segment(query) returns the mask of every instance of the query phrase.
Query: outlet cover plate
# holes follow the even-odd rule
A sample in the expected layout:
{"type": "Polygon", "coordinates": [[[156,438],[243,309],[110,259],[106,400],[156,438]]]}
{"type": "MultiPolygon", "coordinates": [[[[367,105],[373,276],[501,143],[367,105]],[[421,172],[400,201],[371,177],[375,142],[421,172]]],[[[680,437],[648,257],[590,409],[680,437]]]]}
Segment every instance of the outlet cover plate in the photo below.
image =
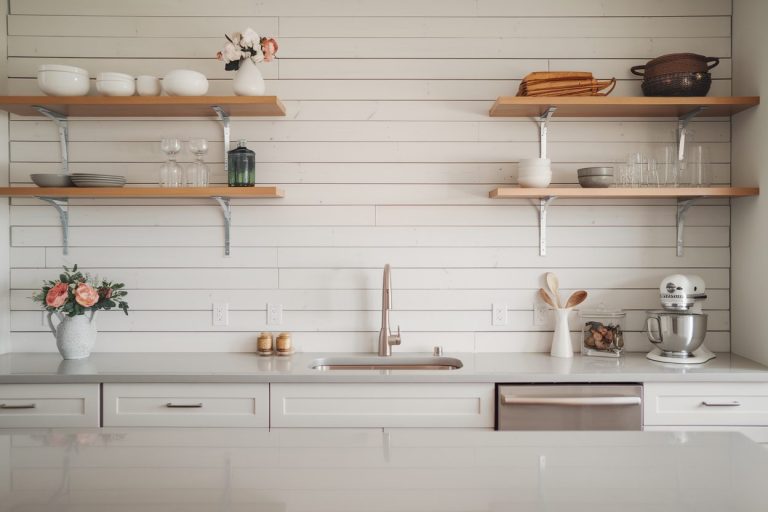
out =
{"type": "Polygon", "coordinates": [[[506,303],[492,303],[492,325],[497,326],[503,326],[508,325],[508,309],[506,303]]]}
{"type": "Polygon", "coordinates": [[[283,309],[282,304],[272,303],[267,303],[267,325],[281,325],[283,318],[283,309]]]}

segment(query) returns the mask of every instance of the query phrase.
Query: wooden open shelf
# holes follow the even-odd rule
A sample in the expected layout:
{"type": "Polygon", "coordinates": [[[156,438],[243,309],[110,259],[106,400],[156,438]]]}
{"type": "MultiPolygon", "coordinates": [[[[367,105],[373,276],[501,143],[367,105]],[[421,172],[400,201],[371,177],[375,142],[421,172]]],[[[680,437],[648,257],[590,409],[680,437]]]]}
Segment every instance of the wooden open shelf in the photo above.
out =
{"type": "Polygon", "coordinates": [[[64,187],[60,188],[48,187],[0,187],[0,197],[46,197],[69,198],[203,198],[218,197],[241,198],[280,198],[284,196],[283,190],[275,186],[259,186],[255,187],[202,187],[196,188],[124,187],[99,188],[95,187],[64,187]]]}
{"type": "Polygon", "coordinates": [[[498,98],[489,112],[490,117],[540,117],[551,107],[557,107],[555,117],[681,117],[702,107],[706,107],[698,117],[719,117],[730,116],[759,104],[759,97],[620,97],[616,96],[598,97],[591,96],[579,97],[528,97],[504,96],[498,98]]]}
{"type": "Polygon", "coordinates": [[[501,199],[526,198],[543,198],[547,197],[568,198],[682,198],[705,197],[743,197],[759,195],[759,188],[743,187],[708,187],[686,188],[591,188],[571,187],[533,188],[509,187],[500,187],[490,191],[489,197],[501,199]]]}
{"type": "Polygon", "coordinates": [[[0,96],[0,110],[24,116],[43,116],[35,107],[42,107],[66,117],[215,117],[214,106],[221,108],[224,113],[232,117],[269,116],[285,116],[286,112],[283,103],[275,96],[198,96],[192,97],[168,96],[142,97],[138,96],[122,97],[89,96],[79,97],[23,96],[0,96]]]}

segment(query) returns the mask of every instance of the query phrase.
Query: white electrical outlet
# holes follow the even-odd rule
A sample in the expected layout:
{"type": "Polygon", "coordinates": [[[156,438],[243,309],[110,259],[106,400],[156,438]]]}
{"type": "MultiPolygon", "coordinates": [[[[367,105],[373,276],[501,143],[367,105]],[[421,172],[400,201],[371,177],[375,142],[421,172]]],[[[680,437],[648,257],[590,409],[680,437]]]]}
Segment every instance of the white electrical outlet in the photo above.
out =
{"type": "Polygon", "coordinates": [[[544,303],[534,302],[533,307],[533,326],[543,326],[547,324],[548,316],[548,308],[544,303]]]}
{"type": "Polygon", "coordinates": [[[229,324],[228,311],[228,303],[212,303],[212,322],[214,326],[226,326],[229,324]]]}
{"type": "Polygon", "coordinates": [[[508,311],[506,303],[492,303],[492,325],[497,326],[503,326],[508,324],[508,311]]]}
{"type": "Polygon", "coordinates": [[[281,304],[269,303],[267,305],[267,325],[281,325],[283,316],[283,309],[281,304]]]}

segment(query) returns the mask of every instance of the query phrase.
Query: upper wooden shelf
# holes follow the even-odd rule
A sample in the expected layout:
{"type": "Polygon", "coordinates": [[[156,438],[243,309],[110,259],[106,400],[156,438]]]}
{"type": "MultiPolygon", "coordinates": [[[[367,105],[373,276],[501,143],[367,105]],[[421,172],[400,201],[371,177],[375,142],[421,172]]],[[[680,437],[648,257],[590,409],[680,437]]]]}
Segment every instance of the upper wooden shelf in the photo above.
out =
{"type": "Polygon", "coordinates": [[[545,113],[549,107],[556,107],[555,117],[680,117],[701,107],[705,107],[698,117],[717,117],[730,116],[759,104],[759,97],[596,97],[592,96],[578,97],[530,97],[504,96],[498,98],[489,112],[491,117],[537,117],[545,113]]]}
{"type": "Polygon", "coordinates": [[[0,110],[24,116],[42,116],[34,107],[42,107],[69,117],[208,117],[216,115],[212,108],[214,106],[220,107],[225,113],[232,117],[269,116],[285,116],[285,107],[277,96],[196,96],[192,97],[168,96],[142,97],[138,96],[122,97],[89,96],[79,97],[23,96],[0,96],[0,110]]]}
{"type": "Polygon", "coordinates": [[[759,195],[759,188],[742,187],[738,188],[730,187],[665,188],[592,188],[570,187],[535,188],[507,187],[499,187],[489,192],[489,198],[538,198],[547,197],[570,198],[679,198],[702,197],[742,197],[759,195]]]}
{"type": "Polygon", "coordinates": [[[82,198],[201,198],[220,197],[243,198],[280,198],[285,195],[280,188],[273,186],[258,186],[256,187],[214,187],[186,188],[134,187],[96,188],[74,187],[57,188],[51,187],[0,187],[0,197],[33,197],[82,198]]]}

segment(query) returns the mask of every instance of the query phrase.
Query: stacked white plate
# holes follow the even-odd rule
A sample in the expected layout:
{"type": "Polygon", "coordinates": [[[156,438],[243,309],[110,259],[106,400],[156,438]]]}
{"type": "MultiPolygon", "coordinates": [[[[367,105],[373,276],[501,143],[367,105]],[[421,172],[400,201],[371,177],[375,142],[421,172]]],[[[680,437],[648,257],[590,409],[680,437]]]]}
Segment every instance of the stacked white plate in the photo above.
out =
{"type": "Polygon", "coordinates": [[[72,182],[78,187],[123,187],[126,183],[126,178],[122,176],[84,173],[72,173],[71,176],[72,182]]]}

